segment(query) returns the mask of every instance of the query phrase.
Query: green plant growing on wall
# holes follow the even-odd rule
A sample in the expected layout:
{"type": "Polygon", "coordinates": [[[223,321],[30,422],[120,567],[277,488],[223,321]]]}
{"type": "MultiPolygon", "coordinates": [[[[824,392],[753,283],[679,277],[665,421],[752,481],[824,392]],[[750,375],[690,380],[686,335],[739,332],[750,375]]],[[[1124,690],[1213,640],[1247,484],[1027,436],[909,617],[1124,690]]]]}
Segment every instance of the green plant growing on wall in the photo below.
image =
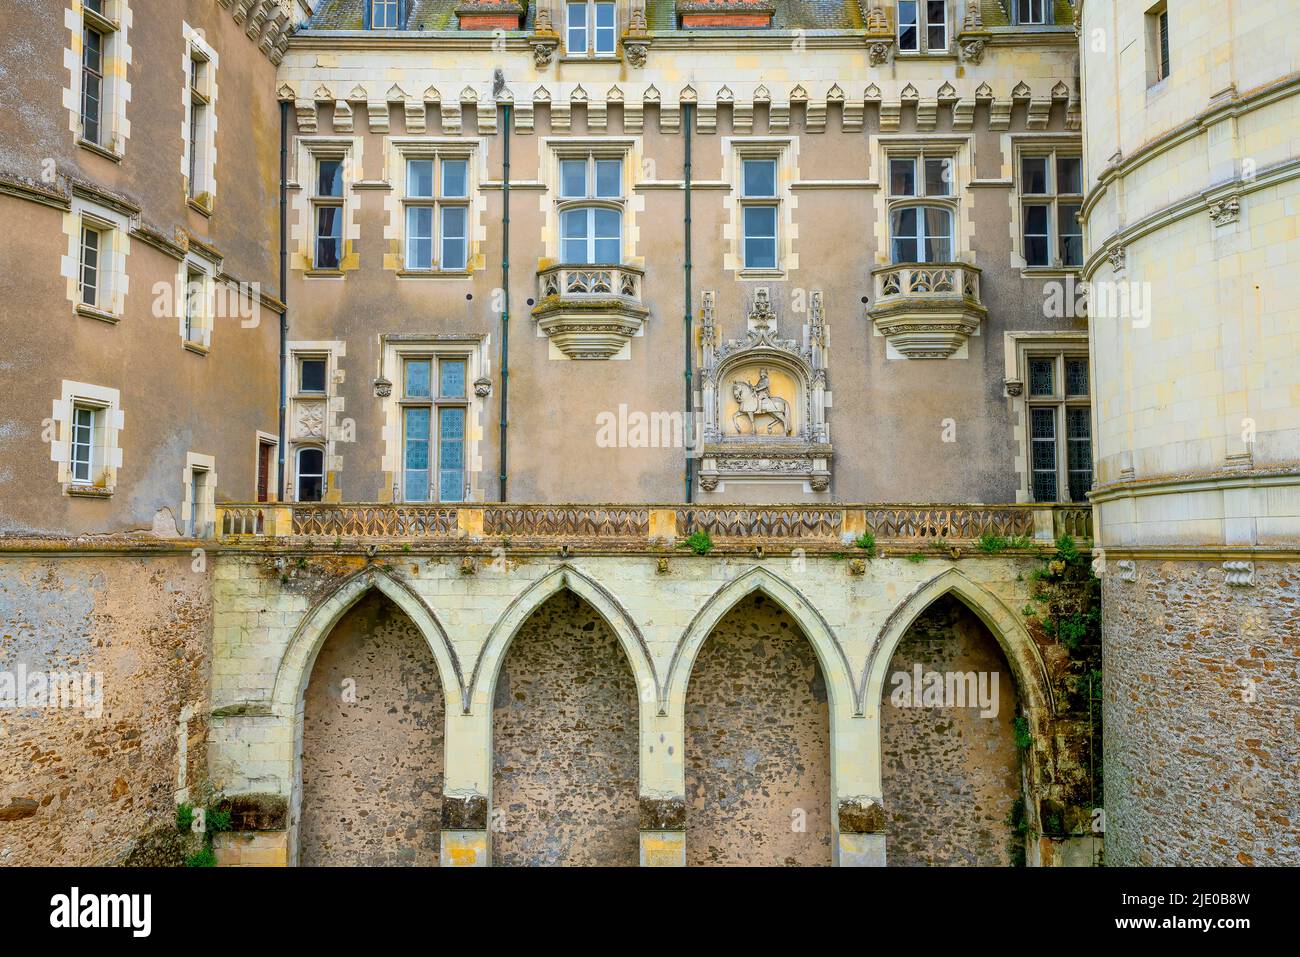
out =
{"type": "Polygon", "coordinates": [[[1029,723],[1027,717],[1022,715],[1018,715],[1014,718],[1013,725],[1014,735],[1016,747],[1021,751],[1027,751],[1032,745],[1033,741],[1029,723]]]}
{"type": "Polygon", "coordinates": [[[922,553],[912,553],[907,556],[907,561],[916,564],[922,563],[926,560],[926,556],[922,553]]]}
{"type": "Polygon", "coordinates": [[[1030,828],[1024,798],[1018,794],[1004,822],[1009,828],[1013,835],[1010,851],[1010,864],[1014,867],[1026,867],[1026,855],[1025,844],[1030,828]]]}
{"type": "Polygon", "coordinates": [[[876,541],[874,535],[870,532],[865,532],[853,542],[855,547],[866,552],[868,557],[874,557],[876,549],[876,541]]]}
{"type": "Polygon", "coordinates": [[[713,543],[711,538],[707,532],[701,530],[695,532],[688,536],[682,541],[681,545],[688,548],[694,553],[698,555],[706,555],[713,549],[713,543]]]}
{"type": "Polygon", "coordinates": [[[980,538],[977,544],[977,548],[984,553],[995,554],[1005,550],[1009,547],[1010,541],[1007,537],[985,532],[980,538]]]}
{"type": "MultiPolygon", "coordinates": [[[[220,808],[220,798],[214,797],[201,811],[201,824],[202,846],[186,858],[186,867],[215,867],[216,861],[213,845],[214,835],[231,829],[232,820],[230,810],[220,808]]],[[[182,803],[177,806],[175,820],[178,831],[188,833],[194,831],[195,819],[195,809],[191,804],[182,803]]]]}

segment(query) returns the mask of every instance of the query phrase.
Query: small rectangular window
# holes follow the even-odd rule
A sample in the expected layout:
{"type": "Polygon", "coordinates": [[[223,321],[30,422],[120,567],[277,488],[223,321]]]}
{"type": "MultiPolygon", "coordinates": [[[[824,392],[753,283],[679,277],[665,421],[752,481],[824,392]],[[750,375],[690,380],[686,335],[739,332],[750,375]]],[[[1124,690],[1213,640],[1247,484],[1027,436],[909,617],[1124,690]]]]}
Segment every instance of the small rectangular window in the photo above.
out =
{"type": "Polygon", "coordinates": [[[1021,204],[1023,251],[1026,266],[1033,267],[1078,267],[1083,261],[1082,226],[1078,219],[1082,194],[1082,157],[1065,153],[1045,152],[1037,155],[1021,155],[1019,193],[1028,200],[1021,204]]]}
{"type": "Polygon", "coordinates": [[[1147,50],[1147,72],[1148,86],[1165,80],[1171,73],[1169,12],[1167,2],[1160,2],[1148,9],[1146,16],[1147,50]]]}
{"type": "Polygon", "coordinates": [[[1066,397],[1085,397],[1089,395],[1089,383],[1088,360],[1083,358],[1068,358],[1066,362],[1066,397]]]}
{"type": "Polygon", "coordinates": [[[299,393],[316,393],[323,394],[326,390],[326,360],[322,358],[301,358],[299,362],[299,393]]]}
{"type": "Polygon", "coordinates": [[[1055,408],[1032,408],[1031,412],[1033,483],[1034,501],[1053,502],[1057,500],[1056,416],[1055,408]]]}
{"type": "Polygon", "coordinates": [[[324,451],[318,447],[303,447],[298,450],[296,460],[296,500],[302,502],[316,502],[322,500],[324,485],[324,451]]]}
{"type": "Polygon", "coordinates": [[[1023,206],[1024,224],[1024,255],[1027,264],[1033,266],[1050,266],[1050,207],[1046,205],[1034,204],[1023,206]]]}
{"type": "Polygon", "coordinates": [[[1070,501],[1085,501],[1087,493],[1092,487],[1092,464],[1090,408],[1067,408],[1066,417],[1068,486],[1070,501]]]}
{"type": "Polygon", "coordinates": [[[408,398],[428,398],[432,395],[430,391],[431,375],[431,359],[407,359],[404,363],[404,384],[403,395],[408,398]]]}
{"type": "Polygon", "coordinates": [[[773,269],[777,267],[777,240],[776,231],[777,219],[775,206],[749,206],[744,209],[744,264],[746,268],[773,269]]]}
{"type": "Polygon", "coordinates": [[[443,159],[441,165],[442,174],[441,195],[445,198],[468,198],[468,161],[463,159],[443,159]]]}
{"type": "Polygon", "coordinates": [[[926,11],[927,46],[928,52],[946,51],[947,44],[946,0],[927,0],[925,7],[926,11]]]}
{"type": "Polygon", "coordinates": [[[200,271],[191,269],[187,271],[186,292],[184,299],[185,308],[183,336],[185,342],[194,343],[199,342],[202,337],[204,310],[204,302],[206,298],[206,276],[200,271]]]}
{"type": "Polygon", "coordinates": [[[1051,358],[1034,358],[1029,361],[1030,384],[1029,393],[1031,397],[1050,397],[1055,395],[1054,374],[1055,360],[1051,358]]]}
{"type": "Polygon", "coordinates": [[[343,240],[343,163],[342,159],[324,158],[317,161],[316,195],[313,200],[315,207],[315,248],[314,269],[336,269],[340,268],[343,240]]]}
{"type": "Polygon", "coordinates": [[[433,161],[428,159],[412,159],[407,162],[407,198],[432,198],[434,194],[434,184],[433,161]]]}
{"type": "Polygon", "coordinates": [[[455,271],[464,270],[467,265],[467,208],[463,206],[443,206],[440,212],[441,233],[440,242],[440,264],[442,269],[455,271]]]}
{"type": "Polygon", "coordinates": [[[1016,0],[1017,22],[1022,25],[1043,25],[1049,23],[1050,7],[1048,0],[1016,0]]]}
{"type": "Polygon", "coordinates": [[[618,159],[597,159],[594,164],[595,168],[595,198],[618,199],[622,197],[622,161],[618,159]]]}
{"type": "Polygon", "coordinates": [[[941,158],[925,158],[925,196],[944,196],[952,194],[951,179],[952,159],[947,157],[941,158]]]}
{"type": "Polygon", "coordinates": [[[916,158],[907,157],[905,158],[891,158],[889,166],[890,170],[890,194],[894,196],[909,197],[917,195],[916,190],[916,158]]]}
{"type": "Polygon", "coordinates": [[[342,175],[343,165],[341,160],[335,159],[321,159],[318,164],[318,170],[317,197],[342,197],[343,179],[342,175]]]}
{"type": "Polygon", "coordinates": [[[615,51],[616,36],[615,19],[615,4],[608,2],[599,2],[595,5],[595,14],[594,47],[596,55],[603,56],[613,55],[615,51]]]}

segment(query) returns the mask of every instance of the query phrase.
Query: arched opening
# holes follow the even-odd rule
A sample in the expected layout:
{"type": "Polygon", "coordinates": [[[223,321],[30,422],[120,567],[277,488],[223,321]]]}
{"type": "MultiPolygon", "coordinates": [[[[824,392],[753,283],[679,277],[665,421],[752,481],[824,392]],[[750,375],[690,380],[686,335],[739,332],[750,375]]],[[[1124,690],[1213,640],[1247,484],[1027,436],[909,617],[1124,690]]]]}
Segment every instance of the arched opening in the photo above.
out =
{"type": "Polygon", "coordinates": [[[549,597],[526,619],[512,639],[495,683],[493,715],[492,856],[496,865],[636,866],[639,854],[638,822],[639,734],[638,690],[633,672],[613,630],[591,605],[566,589],[549,597]]]}
{"type": "Polygon", "coordinates": [[[445,704],[436,663],[423,635],[412,619],[380,591],[370,590],[338,620],[318,652],[303,698],[300,814],[298,832],[299,863],[303,865],[434,865],[438,864],[443,779],[445,704]]]}
{"type": "Polygon", "coordinates": [[[1023,847],[1008,821],[1021,790],[1021,774],[1014,727],[1020,697],[1012,671],[995,637],[977,615],[954,594],[945,594],[933,601],[905,630],[888,665],[882,693],[881,722],[882,787],[886,822],[886,855],[890,866],[941,865],[999,866],[1017,862],[1016,846],[1023,847]]]}
{"type": "Polygon", "coordinates": [[[688,865],[828,866],[832,859],[829,708],[826,684],[815,651],[795,620],[769,596],[757,591],[737,603],[716,624],[697,654],[686,690],[685,743],[688,865]]]}

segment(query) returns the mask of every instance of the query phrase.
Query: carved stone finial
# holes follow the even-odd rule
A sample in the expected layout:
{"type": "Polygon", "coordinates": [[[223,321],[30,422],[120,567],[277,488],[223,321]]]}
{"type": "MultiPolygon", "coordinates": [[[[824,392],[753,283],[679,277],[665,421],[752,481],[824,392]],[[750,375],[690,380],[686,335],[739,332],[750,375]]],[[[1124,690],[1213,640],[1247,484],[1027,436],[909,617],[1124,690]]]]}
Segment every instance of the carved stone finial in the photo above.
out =
{"type": "Polygon", "coordinates": [[[645,11],[643,4],[637,4],[632,11],[629,26],[629,32],[644,32],[648,29],[645,11]]]}
{"type": "Polygon", "coordinates": [[[541,4],[538,9],[534,29],[536,33],[552,32],[553,28],[551,14],[549,7],[541,4]]]}
{"type": "Polygon", "coordinates": [[[749,315],[749,321],[757,330],[764,331],[771,327],[776,318],[771,305],[769,291],[766,287],[760,287],[755,290],[753,303],[749,315]]]}
{"type": "Polygon", "coordinates": [[[979,3],[973,1],[968,3],[966,15],[964,21],[964,30],[979,30],[983,28],[982,19],[982,13],[979,3]]]}
{"type": "Polygon", "coordinates": [[[884,9],[879,5],[875,5],[868,10],[866,20],[866,28],[868,33],[889,33],[889,23],[887,15],[884,9]]]}

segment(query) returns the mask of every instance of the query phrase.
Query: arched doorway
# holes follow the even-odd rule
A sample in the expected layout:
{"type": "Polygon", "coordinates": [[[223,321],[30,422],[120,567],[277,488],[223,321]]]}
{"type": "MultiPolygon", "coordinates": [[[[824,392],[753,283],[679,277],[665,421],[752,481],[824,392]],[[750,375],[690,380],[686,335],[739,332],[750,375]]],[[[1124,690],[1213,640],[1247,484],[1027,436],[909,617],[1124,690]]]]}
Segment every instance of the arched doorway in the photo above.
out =
{"type": "Polygon", "coordinates": [[[384,594],[372,589],[340,617],[318,652],[303,698],[300,819],[297,833],[300,865],[434,865],[438,864],[444,757],[444,699],[433,654],[416,624],[384,594]]]}
{"type": "Polygon", "coordinates": [[[896,647],[885,676],[881,713],[882,786],[886,823],[886,854],[889,865],[1006,865],[1015,861],[1018,841],[1008,820],[1021,789],[1021,773],[1014,728],[1019,698],[1013,674],[999,644],[980,618],[955,595],[945,594],[933,601],[909,626],[896,647]]]}
{"type": "Polygon", "coordinates": [[[590,604],[565,589],[549,597],[526,619],[512,639],[498,675],[494,693],[493,726],[492,858],[496,865],[636,865],[638,860],[638,694],[633,672],[613,630],[590,604]]]}
{"type": "Polygon", "coordinates": [[[769,597],[758,591],[737,602],[714,626],[695,659],[686,692],[685,743],[688,865],[830,865],[832,856],[830,808],[830,727],[826,683],[813,648],[794,619],[769,597]]]}

